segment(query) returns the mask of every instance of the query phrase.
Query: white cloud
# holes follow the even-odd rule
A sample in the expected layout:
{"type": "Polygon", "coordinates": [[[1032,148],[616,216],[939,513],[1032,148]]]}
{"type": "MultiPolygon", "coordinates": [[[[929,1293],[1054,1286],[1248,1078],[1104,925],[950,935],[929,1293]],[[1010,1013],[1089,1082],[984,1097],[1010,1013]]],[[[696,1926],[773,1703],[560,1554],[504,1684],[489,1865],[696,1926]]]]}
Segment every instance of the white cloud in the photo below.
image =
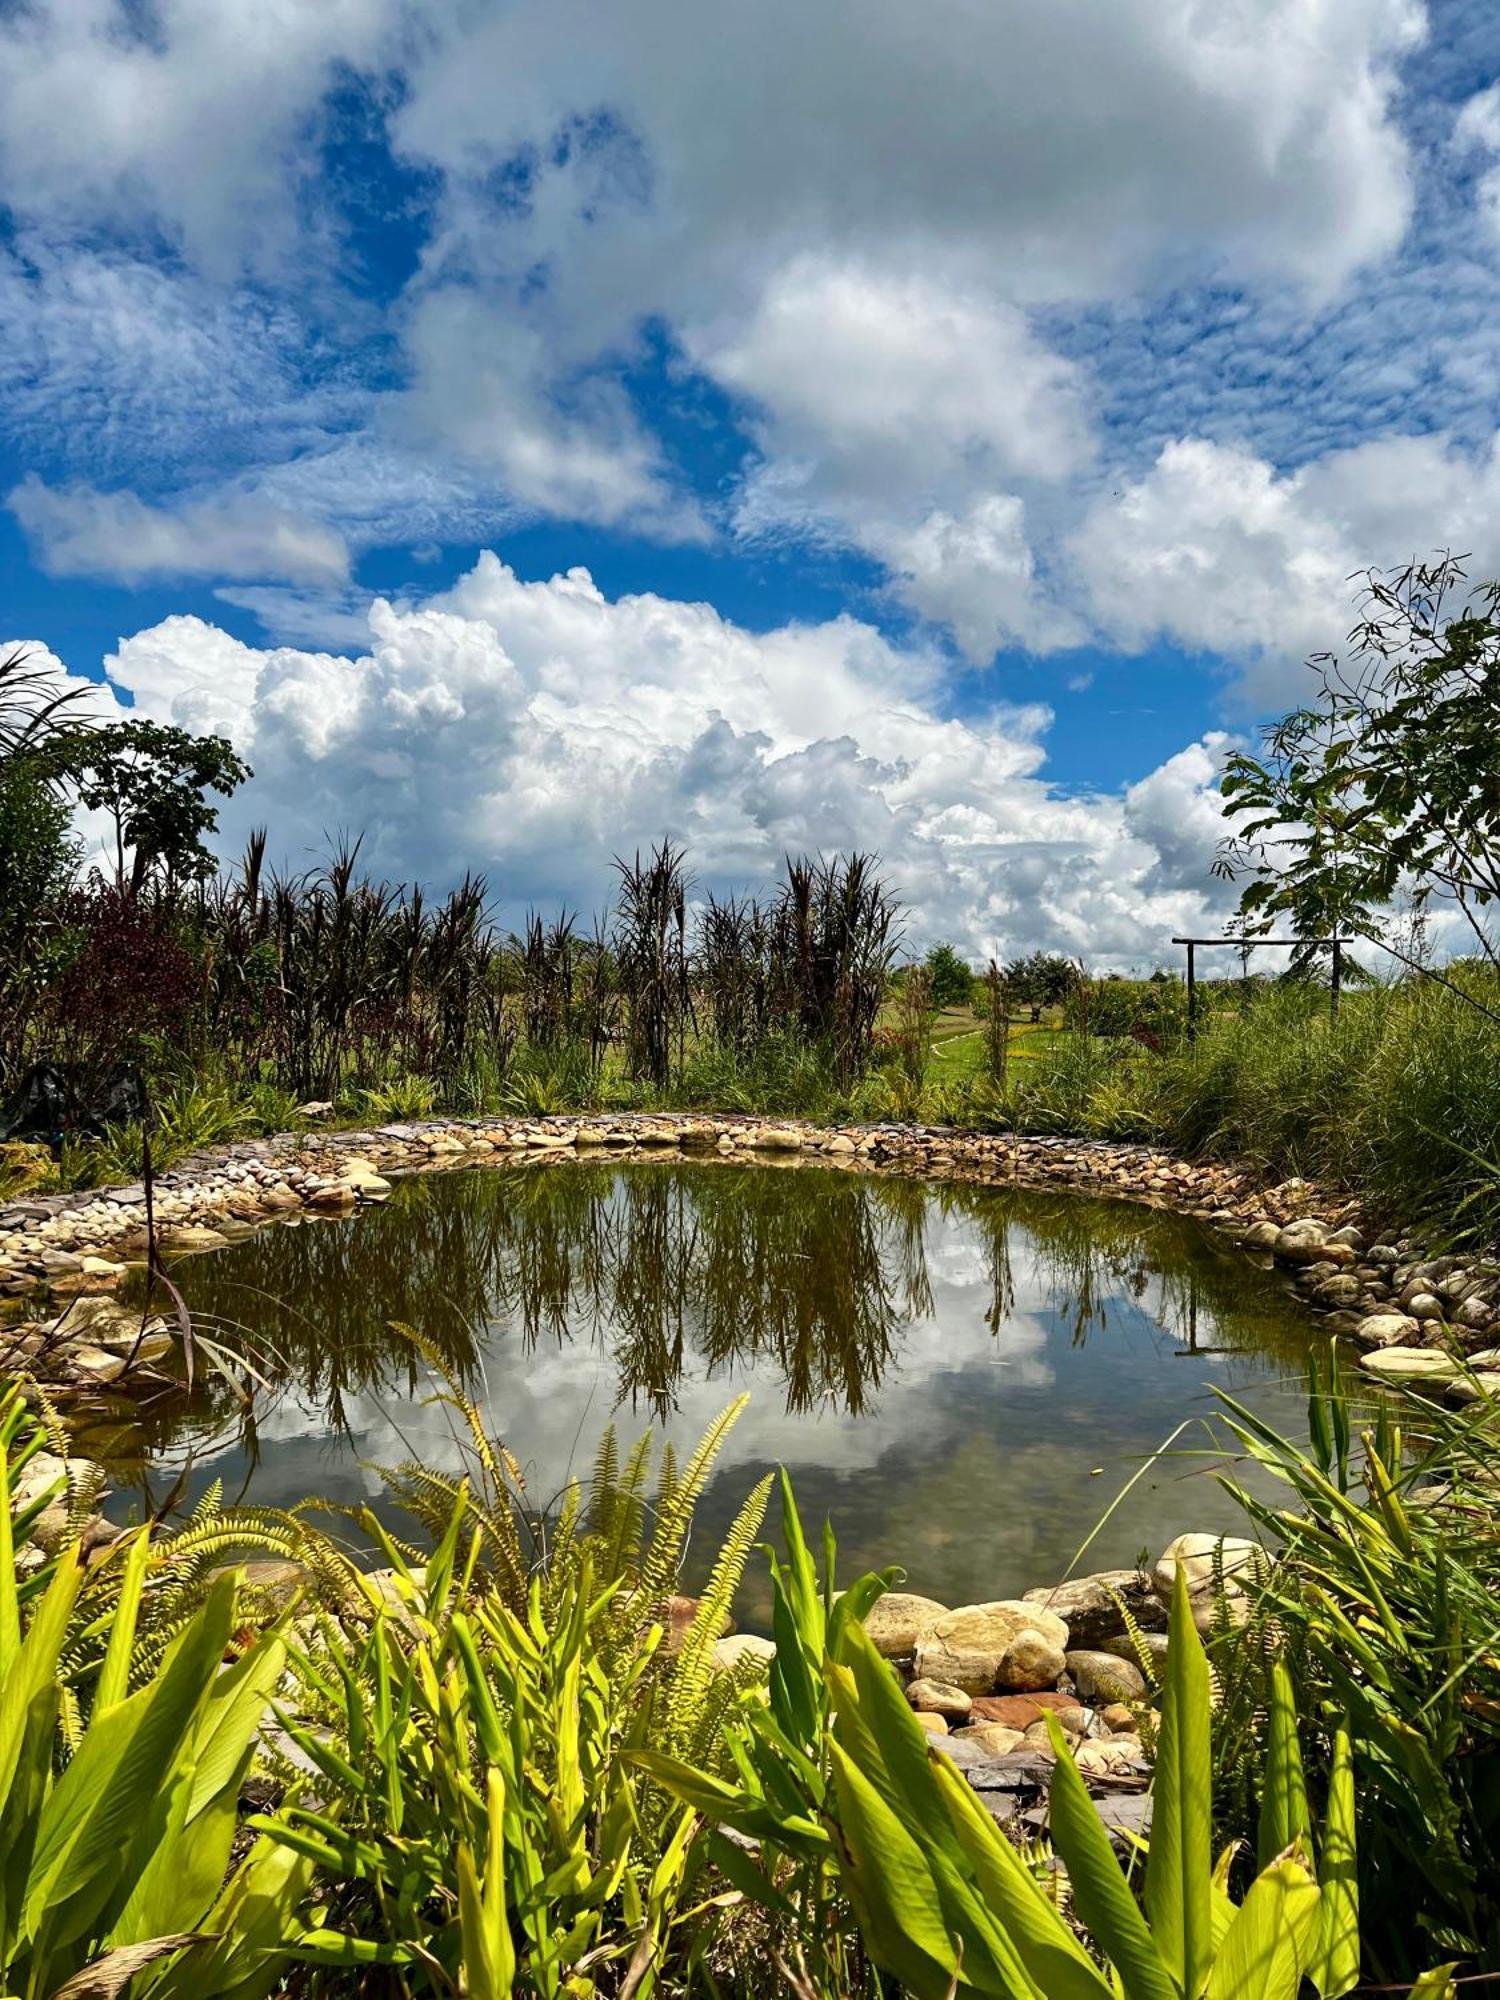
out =
{"type": "Polygon", "coordinates": [[[449,287],[418,300],[407,323],[407,346],[415,370],[413,385],[393,419],[413,441],[437,439],[462,460],[490,474],[516,507],[610,526],[625,525],[669,538],[700,539],[705,531],[695,506],[674,496],[658,447],[641,428],[619,383],[597,373],[560,386],[552,378],[553,360],[540,333],[495,310],[468,288],[449,287]]]}
{"type": "Polygon", "coordinates": [[[297,144],[341,64],[362,68],[380,57],[398,17],[395,0],[303,0],[270,8],[252,0],[158,0],[149,8],[127,8],[112,0],[40,0],[0,17],[0,169],[12,213],[63,232],[104,225],[170,233],[200,267],[227,273],[243,263],[279,262],[296,242],[297,144]]]}
{"type": "MultiPolygon", "coordinates": [[[[816,245],[843,255],[920,253],[1000,273],[1009,297],[1031,299],[1097,292],[1160,258],[1194,251],[1329,284],[1399,241],[1410,199],[1406,150],[1390,116],[1394,61],[1421,36],[1425,16],[1414,0],[1252,0],[1208,11],[1194,0],[1055,0],[1048,7],[976,9],[948,0],[915,11],[893,0],[805,7],[789,0],[716,16],[710,34],[688,0],[657,0],[605,20],[586,0],[517,0],[517,4],[440,19],[412,71],[412,89],[394,121],[399,143],[482,195],[490,164],[533,149],[524,242],[541,257],[566,252],[570,318],[596,318],[612,298],[630,314],[713,287],[720,299],[816,245]]],[[[471,256],[479,230],[496,231],[492,198],[450,218],[471,256]]]]}
{"type": "Polygon", "coordinates": [[[1474,189],[1475,207],[1491,236],[1500,244],[1500,83],[1466,100],[1455,123],[1454,138],[1460,153],[1480,156],[1486,163],[1477,176],[1474,189]]]}
{"type": "Polygon", "coordinates": [[[43,566],[53,575],[97,575],[133,582],[155,577],[249,580],[275,579],[304,584],[341,584],[347,579],[350,559],[342,535],[317,522],[294,516],[255,492],[211,494],[165,507],[149,504],[130,491],[103,492],[83,485],[57,491],[31,474],[6,496],[6,504],[38,549],[43,566]]]}
{"type": "Polygon", "coordinates": [[[917,275],[800,257],[776,274],[749,319],[689,333],[690,352],[717,380],[750,400],[759,457],[738,493],[734,522],[742,535],[797,530],[852,545],[885,565],[898,598],[924,617],[949,626],[968,657],[984,662],[1009,638],[1044,649],[1075,637],[1074,624],[1046,599],[1026,537],[1024,500],[1009,489],[1017,480],[1053,482],[1078,469],[1092,453],[1081,385],[1074,370],[1038,344],[1020,311],[974,290],[941,285],[917,275]]]}
{"type": "Polygon", "coordinates": [[[1099,622],[1119,643],[1138,648],[1161,634],[1187,648],[1218,654],[1250,667],[1249,687],[1262,701],[1279,702],[1295,686],[1297,665],[1309,652],[1337,648],[1351,624],[1352,575],[1447,548],[1472,555],[1471,572],[1485,577],[1500,571],[1500,438],[1476,461],[1441,437],[1395,437],[1332,453],[1285,477],[1246,449],[1187,438],[1168,444],[1145,476],[1092,506],[1072,543],[1072,554],[1099,622]]]}
{"type": "Polygon", "coordinates": [[[301,866],[339,829],[364,830],[372,869],[442,883],[478,866],[509,914],[530,900],[593,908],[608,895],[612,856],[670,832],[687,843],[703,883],[740,887],[769,882],[787,850],[878,849],[912,910],[914,943],[948,934],[976,955],[1048,943],[1109,964],[1153,959],[1171,930],[1199,917],[1220,892],[1173,830],[1204,819],[1215,773],[1215,746],[1172,761],[1137,798],[1065,798],[1042,777],[1046,709],[1000,710],[959,720],[940,714],[941,664],[848,617],[751,634],[705,607],[646,594],[607,600],[584,571],[526,584],[489,554],[452,591],[418,606],[373,604],[368,649],[356,660],[291,648],[251,649],[195,618],[174,618],[126,639],[107,663],[112,680],[150,714],[229,732],[255,765],[256,777],[223,813],[225,847],[233,852],[249,824],[269,822],[279,856],[301,866]]]}

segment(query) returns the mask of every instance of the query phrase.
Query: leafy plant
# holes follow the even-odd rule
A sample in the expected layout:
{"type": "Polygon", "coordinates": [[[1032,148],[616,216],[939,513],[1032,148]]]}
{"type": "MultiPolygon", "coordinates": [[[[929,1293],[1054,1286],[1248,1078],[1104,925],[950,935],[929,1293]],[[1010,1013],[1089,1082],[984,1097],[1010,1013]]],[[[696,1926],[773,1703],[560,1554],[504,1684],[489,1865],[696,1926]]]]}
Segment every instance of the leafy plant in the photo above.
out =
{"type": "Polygon", "coordinates": [[[361,1966],[398,1968],[403,1990],[554,1994],[588,1991],[609,1976],[627,1992],[650,1993],[665,1962],[708,1950],[723,1904],[705,1876],[696,1818],[631,1762],[649,1744],[713,1770],[725,1767],[724,1724],[759,1670],[720,1668],[712,1653],[765,1509],[769,1478],[747,1497],[693,1613],[669,1632],[668,1616],[692,1506],[743,1399],[720,1418],[680,1472],[668,1462],[652,1510],[646,1504],[650,1433],[622,1462],[612,1432],[602,1443],[587,1509],[575,1487],[547,1523],[526,1517],[513,1468],[467,1407],[480,1490],[412,1466],[393,1476],[397,1496],[440,1530],[421,1563],[367,1514],[363,1524],[390,1560],[381,1588],[366,1583],[363,1614],[320,1617],[308,1643],[291,1649],[301,1712],[280,1717],[288,1741],[318,1771],[319,1809],[294,1804],[260,1831],[316,1864],[330,1892],[324,1916],[290,1948],[330,1990],[361,1966]]]}
{"type": "MultiPolygon", "coordinates": [[[[214,1941],[227,1895],[243,1902],[261,1867],[252,1855],[226,1891],[239,1792],[268,1698],[285,1664],[280,1630],[273,1626],[223,1669],[235,1628],[236,1578],[223,1575],[141,1685],[131,1688],[131,1667],[148,1550],[148,1536],[137,1534],[127,1558],[125,1582],[83,1719],[71,1694],[66,1655],[85,1567],[75,1544],[54,1563],[24,1631],[12,1557],[8,1457],[0,1448],[0,1885],[0,1966],[9,1994],[114,1994],[138,1974],[172,1995],[178,1956],[214,1941]]],[[[269,1988],[251,1954],[239,1960],[235,1988],[246,1997],[269,1988]]]]}
{"type": "Polygon", "coordinates": [[[964,1993],[1045,2000],[1294,2000],[1305,1977],[1326,2000],[1350,1991],[1360,1977],[1354,1798],[1349,1734],[1337,1730],[1321,1836],[1322,1874],[1314,1870],[1312,1818],[1297,1740],[1292,1685],[1284,1665],[1274,1671],[1257,1873],[1238,1903],[1230,1893],[1235,1848],[1211,1860],[1210,1672],[1179,1569],[1171,1622],[1149,1840],[1138,1896],[1112,1848],[1055,1721],[1050,1823],[1055,1852],[1066,1870],[1073,1912],[1111,1973],[1107,1976],[953,1765],[922,1733],[891,1671],[864,1635],[860,1618],[883,1584],[871,1576],[836,1603],[817,1580],[788,1491],[785,1500],[789,1561],[776,1569],[778,1650],[766,1712],[747,1711],[735,1785],[646,1752],[636,1760],[710,1818],[760,1842],[760,1860],[729,1862],[736,1885],[785,1917],[800,1940],[821,1934],[810,1918],[809,1883],[827,1893],[831,1876],[851,1906],[870,1957],[919,2000],[949,2000],[964,1993]]]}
{"type": "Polygon", "coordinates": [[[394,1078],[382,1085],[362,1090],[361,1095],[365,1114],[373,1120],[382,1122],[426,1119],[432,1115],[437,1101],[437,1089],[430,1078],[410,1074],[394,1078]]]}
{"type": "Polygon", "coordinates": [[[1296,1663],[1296,1689],[1304,1727],[1313,1741],[1328,1741],[1334,1717],[1351,1738],[1353,1780],[1360,1803],[1362,1893],[1373,1960],[1384,1976],[1412,1975],[1432,1949],[1493,1964],[1500,1949],[1500,1582],[1494,1531],[1495,1446],[1491,1411],[1483,1402],[1459,1415],[1413,1400],[1407,1429],[1388,1403],[1355,1439],[1343,1397],[1327,1376],[1315,1380],[1309,1407],[1311,1448],[1299,1447],[1234,1399],[1224,1397],[1231,1428],[1248,1456],[1288,1497],[1282,1506],[1238,1485],[1232,1488],[1252,1521],[1283,1545],[1247,1629],[1220,1653],[1225,1702],[1220,1781],[1231,1783],[1244,1746],[1256,1734],[1265,1697],[1265,1634],[1296,1663]]]}

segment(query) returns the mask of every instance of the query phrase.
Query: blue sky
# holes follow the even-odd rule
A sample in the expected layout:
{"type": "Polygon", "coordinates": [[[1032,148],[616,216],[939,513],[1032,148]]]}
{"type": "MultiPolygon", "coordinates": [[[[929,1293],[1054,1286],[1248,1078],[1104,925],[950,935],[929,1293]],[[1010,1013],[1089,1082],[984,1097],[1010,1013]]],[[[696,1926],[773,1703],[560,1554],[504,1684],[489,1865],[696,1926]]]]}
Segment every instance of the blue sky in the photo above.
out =
{"type": "Polygon", "coordinates": [[[0,0],[0,636],[32,641],[124,703],[236,736],[258,774],[224,816],[226,849],[263,820],[281,857],[300,866],[334,828],[368,828],[371,854],[404,878],[485,869],[505,907],[552,894],[597,901],[614,851],[671,831],[691,842],[704,881],[754,881],[790,846],[878,846],[910,899],[916,933],[950,932],[976,952],[1047,943],[1127,964],[1153,961],[1173,927],[1216,920],[1214,775],[1227,743],[1297,696],[1301,658],[1347,628],[1350,571],[1447,545],[1500,572],[1500,25],[1488,4],[1407,0],[1052,0],[1050,5],[769,0],[752,14],[653,0],[605,11],[576,0],[289,0],[273,20],[247,0],[0,0]]]}

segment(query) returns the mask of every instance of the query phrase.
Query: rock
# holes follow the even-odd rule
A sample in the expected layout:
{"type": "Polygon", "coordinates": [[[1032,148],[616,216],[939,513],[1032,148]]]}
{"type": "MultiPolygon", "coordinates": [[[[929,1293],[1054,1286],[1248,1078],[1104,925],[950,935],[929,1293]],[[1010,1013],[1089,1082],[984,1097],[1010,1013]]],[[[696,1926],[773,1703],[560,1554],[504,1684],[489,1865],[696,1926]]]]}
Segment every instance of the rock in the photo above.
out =
{"type": "MultiPolygon", "coordinates": [[[[668,1653],[674,1653],[679,1650],[700,1610],[702,1600],[694,1596],[674,1593],[667,1601],[665,1622],[666,1630],[665,1642],[668,1653]]],[[[716,1638],[727,1636],[733,1632],[733,1622],[728,1613],[722,1613],[716,1638]]]]}
{"type": "Polygon", "coordinates": [[[1366,1348],[1388,1348],[1408,1344],[1418,1331],[1418,1322],[1404,1313],[1393,1311],[1383,1311],[1368,1316],[1359,1323],[1354,1336],[1366,1348]]]}
{"type": "Polygon", "coordinates": [[[1484,1400],[1493,1402],[1500,1398],[1500,1371],[1480,1370],[1469,1376],[1461,1376],[1446,1385],[1445,1393],[1450,1401],[1466,1405],[1484,1400]]]}
{"type": "Polygon", "coordinates": [[[1053,1687],[1065,1669],[1065,1657],[1063,1651],[1038,1630],[1025,1627],[1011,1642],[1000,1660],[996,1683],[1008,1690],[1026,1691],[1053,1687]]]}
{"type": "Polygon", "coordinates": [[[1339,1272],[1319,1282],[1314,1289],[1314,1297],[1325,1306],[1354,1306],[1363,1296],[1363,1287],[1360,1280],[1352,1274],[1339,1272]]]}
{"type": "Polygon", "coordinates": [[[69,1497],[68,1462],[58,1455],[47,1451],[38,1451],[26,1464],[19,1474],[13,1475],[11,1483],[11,1500],[13,1511],[19,1513],[50,1493],[54,1503],[60,1501],[66,1511],[69,1497]]]}
{"type": "Polygon", "coordinates": [[[939,1619],[931,1629],[919,1637],[915,1654],[917,1677],[944,1679],[974,1694],[986,1694],[998,1685],[1002,1663],[1009,1646],[1022,1631],[1032,1629],[1061,1650],[1067,1646],[1068,1629],[1062,1620],[1036,1606],[1013,1600],[1002,1600],[957,1608],[939,1619]]]}
{"type": "Polygon", "coordinates": [[[752,1634],[737,1634],[718,1639],[713,1647],[712,1660],[715,1669],[728,1670],[743,1666],[747,1662],[756,1663],[769,1672],[769,1663],[775,1659],[776,1648],[771,1640],[752,1634]]]}
{"type": "Polygon", "coordinates": [[[1100,1641],[1095,1650],[1105,1652],[1139,1667],[1141,1663],[1140,1654],[1144,1653],[1155,1677],[1159,1683],[1165,1667],[1168,1650],[1168,1635],[1164,1632],[1140,1632],[1138,1642],[1129,1633],[1119,1632],[1100,1641]]]}
{"type": "Polygon", "coordinates": [[[1045,1713],[1065,1710],[1076,1705],[1076,1696],[1052,1691],[1041,1691],[1031,1694],[975,1697],[970,1713],[974,1722],[994,1722],[1022,1731],[1045,1713]]]}
{"type": "Polygon", "coordinates": [[[245,1585],[268,1603],[272,1610],[278,1613],[313,1582],[312,1572],[301,1563],[287,1559],[263,1558],[226,1566],[214,1574],[242,1572],[245,1585]]]}
{"type": "Polygon", "coordinates": [[[1246,1233],[1243,1240],[1247,1247],[1266,1250],[1273,1250],[1280,1234],[1280,1226],[1273,1221],[1267,1220],[1254,1224],[1246,1233]]]}
{"type": "Polygon", "coordinates": [[[1106,1705],[1100,1712],[1100,1720],[1111,1733],[1133,1733],[1136,1721],[1134,1710],[1124,1702],[1116,1701],[1106,1705]]]}
{"type": "Polygon", "coordinates": [[[1023,1732],[1023,1746],[1039,1752],[1052,1753],[1052,1744],[1051,1731],[1046,1719],[1038,1719],[1023,1732]]]}
{"type": "Polygon", "coordinates": [[[992,1756],[1006,1755],[1020,1746],[1024,1740],[1024,1731],[998,1723],[981,1723],[968,1726],[955,1733],[955,1740],[973,1744],[992,1756]]]}
{"type": "Polygon", "coordinates": [[[1294,1221],[1279,1229],[1271,1246],[1277,1256],[1287,1261],[1302,1263],[1314,1261],[1323,1256],[1329,1241],[1329,1233],[1325,1225],[1314,1218],[1303,1218],[1294,1221]]]}
{"type": "Polygon", "coordinates": [[[946,1736],[949,1732],[949,1725],[945,1717],[934,1712],[923,1711],[915,1713],[915,1720],[928,1734],[936,1736],[946,1736]]]}
{"type": "Polygon", "coordinates": [[[1023,1602],[1047,1609],[1066,1623],[1070,1643],[1083,1648],[1093,1647],[1102,1636],[1119,1631],[1122,1622],[1121,1603],[1139,1625],[1149,1629],[1164,1626],[1167,1614],[1152,1591],[1149,1577],[1136,1569],[1119,1569],[1073,1579],[1050,1590],[1040,1589],[1025,1592],[1023,1602]]]}
{"type": "Polygon", "coordinates": [[[1066,1666],[1079,1694],[1096,1703],[1145,1699],[1146,1682],[1138,1667],[1112,1654],[1090,1650],[1070,1650],[1066,1657],[1066,1666]]]}
{"type": "Polygon", "coordinates": [[[1408,1298],[1406,1309],[1410,1316],[1418,1322],[1440,1320],[1444,1317],[1444,1305],[1439,1297],[1428,1291],[1419,1291],[1408,1298]]]}
{"type": "Polygon", "coordinates": [[[1425,1381],[1444,1383],[1454,1380],[1460,1373],[1460,1366],[1453,1357],[1438,1349],[1397,1346],[1373,1350],[1360,1356],[1360,1367],[1381,1380],[1400,1383],[1425,1381]]]}
{"type": "Polygon", "coordinates": [[[1258,1544],[1243,1538],[1190,1533],[1175,1538],[1159,1559],[1152,1573],[1153,1588],[1163,1604],[1171,1604],[1176,1571],[1180,1564],[1186,1575],[1194,1621],[1200,1632],[1210,1630],[1216,1617],[1215,1566],[1220,1566],[1224,1581],[1224,1593],[1229,1616],[1237,1620],[1247,1615],[1246,1586],[1261,1578],[1267,1559],[1258,1544]]]}
{"type": "Polygon", "coordinates": [[[163,1248],[177,1254],[195,1254],[224,1248],[228,1240],[219,1230],[205,1225],[174,1223],[161,1231],[160,1242],[163,1248]]]}
{"type": "Polygon", "coordinates": [[[1495,1308],[1479,1297],[1470,1297],[1459,1306],[1454,1316],[1458,1325],[1471,1330],[1480,1330],[1489,1326],[1495,1316],[1495,1308]]]}
{"type": "Polygon", "coordinates": [[[357,1197],[361,1202],[376,1203],[387,1200],[391,1192],[391,1184],[368,1159],[358,1156],[344,1161],[341,1179],[354,1189],[357,1197]]]}
{"type": "Polygon", "coordinates": [[[66,1364],[71,1374],[86,1384],[104,1386],[117,1380],[125,1371],[127,1365],[124,1357],[94,1346],[83,1344],[69,1348],[66,1355],[66,1364]]]}
{"type": "Polygon", "coordinates": [[[342,1181],[321,1184],[312,1189],[307,1196],[307,1205],[315,1210],[331,1211],[352,1207],[358,1202],[358,1193],[352,1185],[342,1181]]]}
{"type": "Polygon", "coordinates": [[[1357,1252],[1363,1252],[1365,1245],[1365,1240],[1361,1231],[1352,1224],[1347,1224],[1329,1233],[1329,1243],[1345,1245],[1357,1252]]]}
{"type": "Polygon", "coordinates": [[[273,1183],[262,1188],[257,1199],[263,1209],[273,1212],[287,1212],[301,1209],[303,1205],[302,1197],[285,1183],[273,1183]]]}
{"type": "Polygon", "coordinates": [[[972,1706],[971,1697],[963,1690],[950,1684],[931,1680],[914,1680],[905,1688],[906,1698],[915,1711],[942,1715],[950,1721],[967,1719],[972,1706]]]}
{"type": "Polygon", "coordinates": [[[865,1618],[865,1631],[877,1651],[887,1658],[903,1657],[914,1652],[920,1638],[948,1614],[948,1607],[924,1596],[901,1592],[889,1592],[878,1598],[865,1618]]]}
{"type": "Polygon", "coordinates": [[[295,1107],[295,1115],[311,1121],[324,1119],[331,1115],[334,1109],[334,1102],[326,1100],[310,1100],[295,1107]]]}
{"type": "Polygon", "coordinates": [[[1112,1739],[1093,1740],[1080,1744],[1075,1752],[1074,1761],[1080,1773],[1087,1777],[1124,1777],[1136,1775],[1136,1767],[1142,1756],[1142,1746],[1139,1739],[1121,1735],[1112,1739]]]}
{"type": "Polygon", "coordinates": [[[1081,1704],[1072,1707],[1055,1711],[1056,1720],[1065,1733],[1071,1737],[1083,1737],[1088,1734],[1093,1717],[1093,1710],[1081,1704]]]}

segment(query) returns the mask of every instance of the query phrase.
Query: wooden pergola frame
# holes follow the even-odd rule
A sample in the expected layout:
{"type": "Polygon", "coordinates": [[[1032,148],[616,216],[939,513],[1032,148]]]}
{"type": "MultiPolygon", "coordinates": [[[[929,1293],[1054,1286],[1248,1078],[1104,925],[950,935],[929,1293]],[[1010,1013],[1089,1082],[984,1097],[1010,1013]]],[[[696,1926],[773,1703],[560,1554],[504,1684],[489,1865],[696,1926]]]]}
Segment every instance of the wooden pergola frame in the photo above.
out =
{"type": "Polygon", "coordinates": [[[1342,980],[1342,947],[1355,941],[1351,938],[1336,936],[1331,938],[1293,939],[1226,937],[1207,938],[1173,937],[1171,943],[1186,947],[1187,1032],[1190,1043],[1196,1039],[1197,996],[1195,953],[1199,947],[1230,947],[1241,950],[1260,948],[1287,949],[1330,947],[1332,952],[1330,991],[1330,1009],[1332,1018],[1337,1020],[1342,980]]]}

